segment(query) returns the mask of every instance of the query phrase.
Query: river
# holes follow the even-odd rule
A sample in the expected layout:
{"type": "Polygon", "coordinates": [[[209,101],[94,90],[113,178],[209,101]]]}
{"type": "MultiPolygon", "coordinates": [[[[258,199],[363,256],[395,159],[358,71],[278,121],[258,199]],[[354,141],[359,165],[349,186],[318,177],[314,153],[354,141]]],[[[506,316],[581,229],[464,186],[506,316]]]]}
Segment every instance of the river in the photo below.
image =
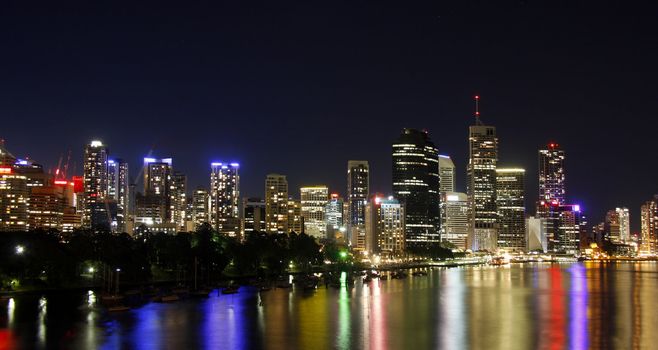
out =
{"type": "Polygon", "coordinates": [[[26,348],[111,349],[410,349],[583,349],[592,348],[646,349],[658,347],[658,264],[654,262],[587,262],[564,264],[539,263],[430,269],[427,276],[410,276],[405,279],[380,281],[376,279],[369,283],[357,282],[353,288],[326,288],[322,285],[314,291],[278,289],[260,293],[254,287],[242,287],[237,295],[219,295],[215,290],[208,299],[186,299],[173,303],[147,303],[126,312],[110,313],[100,306],[94,293],[56,293],[17,296],[0,306],[0,349],[26,348]]]}

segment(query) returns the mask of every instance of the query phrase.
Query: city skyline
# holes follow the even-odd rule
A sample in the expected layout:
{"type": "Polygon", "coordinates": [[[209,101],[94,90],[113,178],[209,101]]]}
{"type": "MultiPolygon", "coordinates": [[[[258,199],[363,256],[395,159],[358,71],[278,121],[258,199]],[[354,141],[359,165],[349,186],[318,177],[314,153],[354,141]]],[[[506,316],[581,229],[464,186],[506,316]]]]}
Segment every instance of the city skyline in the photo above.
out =
{"type": "MultiPolygon", "coordinates": [[[[18,157],[27,155],[51,168],[70,150],[79,174],[82,168],[80,146],[95,138],[105,141],[116,155],[135,165],[147,154],[173,157],[177,167],[187,172],[189,188],[207,184],[207,164],[218,159],[241,162],[244,196],[260,196],[263,175],[274,172],[288,175],[291,189],[318,182],[342,193],[344,162],[350,158],[370,161],[372,193],[389,191],[391,159],[385,151],[402,128],[428,129],[441,154],[449,154],[456,164],[457,192],[466,192],[467,126],[472,124],[472,95],[481,94],[483,119],[498,128],[502,167],[525,167],[527,179],[537,178],[536,150],[551,141],[560,143],[568,155],[567,163],[569,196],[579,200],[593,221],[602,221],[607,210],[621,205],[636,210],[650,194],[658,192],[655,176],[658,165],[644,161],[653,157],[654,106],[657,51],[653,44],[655,3],[626,8],[609,5],[514,3],[498,5],[466,1],[453,4],[416,4],[401,8],[384,3],[375,6],[318,8],[305,4],[279,8],[252,8],[246,4],[188,5],[183,17],[177,8],[164,2],[156,15],[144,4],[133,4],[129,15],[119,12],[109,15],[103,7],[60,8],[51,3],[40,9],[19,3],[0,14],[0,29],[9,34],[0,39],[8,54],[0,58],[6,74],[0,86],[1,137],[18,157]],[[311,133],[303,132],[312,122],[327,124],[311,133]],[[277,148],[265,147],[271,135],[279,135],[277,148]],[[276,149],[284,150],[290,162],[282,162],[276,149]]],[[[536,199],[537,183],[527,181],[527,207],[536,199]]],[[[631,217],[634,233],[640,229],[636,214],[631,217]]]]}

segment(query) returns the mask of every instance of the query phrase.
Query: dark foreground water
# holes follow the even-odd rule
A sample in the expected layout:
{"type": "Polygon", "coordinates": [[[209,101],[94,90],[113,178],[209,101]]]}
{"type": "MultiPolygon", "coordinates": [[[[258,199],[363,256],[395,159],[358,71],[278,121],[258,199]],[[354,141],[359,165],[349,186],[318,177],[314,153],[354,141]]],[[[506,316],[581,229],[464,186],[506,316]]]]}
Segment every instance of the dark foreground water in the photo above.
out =
{"type": "Polygon", "coordinates": [[[413,349],[557,349],[616,348],[621,349],[658,348],[658,264],[652,262],[625,263],[526,264],[500,267],[434,268],[427,277],[419,276],[401,280],[375,281],[364,285],[358,281],[353,289],[327,289],[323,286],[313,292],[279,289],[259,294],[256,290],[242,287],[239,294],[217,296],[216,292],[207,299],[189,299],[170,304],[149,303],[125,313],[109,314],[94,302],[94,295],[68,295],[22,296],[14,298],[0,308],[0,348],[40,348],[229,349],[413,349]]]}

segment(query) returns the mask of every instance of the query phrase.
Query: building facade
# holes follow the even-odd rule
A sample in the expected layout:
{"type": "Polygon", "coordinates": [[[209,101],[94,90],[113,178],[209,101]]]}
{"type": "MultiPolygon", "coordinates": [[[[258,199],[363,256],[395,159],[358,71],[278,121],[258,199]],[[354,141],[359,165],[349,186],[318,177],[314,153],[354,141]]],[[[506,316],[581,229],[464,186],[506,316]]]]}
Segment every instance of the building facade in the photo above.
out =
{"type": "Polygon", "coordinates": [[[370,195],[369,188],[369,162],[362,160],[349,160],[347,167],[347,217],[346,219],[347,233],[350,243],[354,249],[365,250],[365,207],[368,201],[370,195]]]}
{"type": "Polygon", "coordinates": [[[442,231],[441,237],[442,241],[448,242],[455,246],[457,249],[464,250],[468,249],[467,243],[469,218],[468,213],[468,198],[465,193],[453,192],[441,192],[442,221],[441,225],[442,231]]]}
{"type": "Polygon", "coordinates": [[[95,140],[86,145],[84,151],[83,174],[84,187],[83,202],[83,225],[88,228],[92,228],[101,225],[110,225],[107,210],[104,204],[107,196],[108,186],[108,160],[109,150],[101,141],[95,140]]]}
{"type": "Polygon", "coordinates": [[[304,219],[304,232],[309,235],[319,239],[327,237],[326,216],[326,212],[325,212],[329,197],[329,191],[327,186],[321,185],[316,186],[308,186],[300,188],[301,209],[301,213],[304,219]]]}
{"type": "Polygon", "coordinates": [[[405,251],[405,242],[406,238],[405,225],[405,206],[391,196],[387,198],[374,196],[366,207],[366,232],[367,240],[366,249],[371,254],[378,254],[387,257],[394,257],[403,255],[405,251]]]}
{"type": "Polygon", "coordinates": [[[285,175],[275,174],[270,174],[266,176],[265,187],[266,219],[266,231],[269,233],[289,233],[288,206],[288,183],[285,175]]]}
{"type": "Polygon", "coordinates": [[[439,191],[440,187],[438,150],[430,139],[427,132],[414,129],[405,128],[392,146],[392,153],[393,167],[392,175],[394,196],[404,205],[405,219],[406,247],[420,247],[440,243],[440,231],[439,191]]]}
{"type": "Polygon", "coordinates": [[[223,234],[233,237],[238,236],[241,230],[240,219],[240,184],[239,163],[229,163],[213,162],[211,165],[211,182],[210,186],[211,214],[211,222],[217,231],[223,234]]]}
{"type": "Polygon", "coordinates": [[[243,198],[242,232],[243,237],[252,232],[266,232],[266,208],[265,201],[259,198],[243,198]]]}
{"type": "Polygon", "coordinates": [[[525,175],[525,170],[518,168],[497,168],[496,171],[497,176],[496,183],[497,192],[496,196],[498,216],[498,234],[497,245],[498,249],[509,251],[525,251],[527,245],[526,242],[525,193],[524,189],[525,175]]]}

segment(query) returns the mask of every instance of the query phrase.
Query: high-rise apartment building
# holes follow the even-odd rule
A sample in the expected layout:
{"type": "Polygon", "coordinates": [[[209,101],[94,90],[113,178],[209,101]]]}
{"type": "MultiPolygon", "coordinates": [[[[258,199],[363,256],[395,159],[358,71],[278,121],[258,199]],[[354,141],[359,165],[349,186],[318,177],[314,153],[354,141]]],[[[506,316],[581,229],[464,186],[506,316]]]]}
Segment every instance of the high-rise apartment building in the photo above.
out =
{"type": "Polygon", "coordinates": [[[368,201],[369,195],[369,162],[362,160],[349,160],[347,167],[347,215],[346,222],[348,238],[353,248],[363,250],[365,249],[365,207],[368,201]]]}
{"type": "Polygon", "coordinates": [[[549,143],[545,149],[539,149],[539,200],[551,203],[555,201],[559,204],[566,204],[565,177],[564,163],[565,157],[565,151],[556,143],[549,143]]]}
{"type": "Polygon", "coordinates": [[[344,225],[344,207],[345,207],[343,199],[337,193],[332,193],[329,200],[326,205],[325,210],[325,218],[327,238],[331,239],[342,240],[346,238],[344,234],[346,231],[344,225]]]}
{"type": "Polygon", "coordinates": [[[658,255],[658,194],[653,199],[646,202],[641,206],[641,230],[640,253],[642,255],[658,255]]]}
{"type": "Polygon", "coordinates": [[[117,217],[116,226],[111,228],[117,232],[126,232],[126,221],[129,216],[129,202],[130,198],[129,193],[129,184],[130,182],[128,170],[128,163],[121,159],[108,159],[108,199],[115,201],[117,205],[117,217]]]}
{"type": "MultiPolygon", "coordinates": [[[[1,165],[0,170],[0,231],[27,231],[29,228],[28,222],[29,214],[28,204],[30,191],[27,185],[27,177],[24,175],[16,174],[11,166],[5,165],[1,165]]],[[[8,153],[4,153],[6,158],[8,153]]]]}
{"type": "Polygon", "coordinates": [[[400,256],[404,253],[406,236],[405,229],[405,206],[391,196],[387,198],[374,196],[366,207],[366,250],[372,254],[380,254],[386,257],[400,256]]]}
{"type": "Polygon", "coordinates": [[[442,221],[441,225],[442,233],[441,237],[442,241],[446,241],[452,244],[457,248],[463,250],[468,249],[467,244],[469,216],[468,215],[468,198],[465,193],[453,192],[441,192],[442,221]]]}
{"type": "Polygon", "coordinates": [[[108,188],[108,149],[101,141],[95,140],[85,146],[84,153],[83,174],[84,184],[83,205],[84,210],[83,215],[83,226],[91,228],[101,225],[110,225],[108,211],[105,204],[108,188]]]}
{"type": "Polygon", "coordinates": [[[211,165],[211,182],[210,186],[211,210],[211,222],[217,231],[223,234],[234,237],[239,235],[240,231],[240,211],[239,207],[240,201],[240,186],[239,163],[229,163],[213,162],[211,165]]]}
{"type": "Polygon", "coordinates": [[[421,247],[430,244],[440,244],[439,230],[440,226],[439,197],[440,186],[438,150],[430,139],[427,132],[414,129],[405,128],[396,141],[392,145],[393,170],[392,175],[394,196],[404,205],[406,231],[406,247],[421,247]]]}
{"type": "Polygon", "coordinates": [[[288,232],[294,232],[298,234],[300,233],[304,233],[304,218],[302,214],[302,208],[301,201],[292,199],[289,199],[287,203],[287,222],[288,232]]]}
{"type": "Polygon", "coordinates": [[[301,213],[304,219],[304,232],[309,235],[319,239],[327,236],[325,216],[325,211],[329,196],[328,186],[319,185],[317,186],[306,186],[300,188],[301,209],[301,213]]]}
{"type": "Polygon", "coordinates": [[[526,240],[525,195],[524,186],[525,170],[516,168],[496,168],[497,177],[496,182],[496,196],[498,216],[498,231],[497,248],[510,251],[524,251],[527,245],[526,240]]]}
{"type": "Polygon", "coordinates": [[[556,233],[554,244],[552,248],[549,245],[549,250],[556,252],[570,254],[578,254],[580,250],[580,240],[585,231],[586,222],[579,205],[560,205],[555,208],[555,210],[558,214],[557,227],[554,231],[556,233]]]}
{"type": "MultiPolygon", "coordinates": [[[[275,174],[268,174],[266,178],[265,185],[266,220],[266,231],[269,233],[289,233],[288,206],[288,183],[285,175],[275,174]]],[[[300,231],[294,231],[298,233],[300,231]]]]}
{"type": "Polygon", "coordinates": [[[169,222],[175,225],[178,230],[185,230],[185,226],[187,206],[187,176],[175,170],[171,175],[169,186],[169,207],[170,217],[169,222]]]}
{"type": "Polygon", "coordinates": [[[196,188],[192,195],[192,220],[194,223],[195,228],[197,228],[203,224],[209,222],[210,203],[208,191],[204,188],[196,188]]]}
{"type": "MultiPolygon", "coordinates": [[[[480,119],[479,113],[476,109],[476,125],[469,126],[469,161],[467,167],[467,192],[469,203],[469,226],[468,247],[474,251],[483,250],[495,251],[497,247],[497,221],[498,215],[496,201],[496,171],[498,156],[498,140],[495,127],[484,125],[480,119]]],[[[479,97],[476,95],[476,102],[479,103],[479,97]]]]}

